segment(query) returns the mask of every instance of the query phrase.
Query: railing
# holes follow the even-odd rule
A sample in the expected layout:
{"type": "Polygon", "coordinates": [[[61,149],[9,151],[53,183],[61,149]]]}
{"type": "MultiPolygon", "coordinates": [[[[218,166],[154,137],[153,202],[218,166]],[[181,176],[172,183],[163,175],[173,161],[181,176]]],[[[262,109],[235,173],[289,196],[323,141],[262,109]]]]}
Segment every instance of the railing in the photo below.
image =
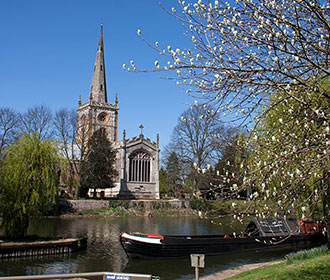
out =
{"type": "Polygon", "coordinates": [[[123,273],[103,272],[90,272],[86,273],[82,273],[62,274],[38,275],[26,276],[16,276],[0,277],[0,280],[32,280],[53,279],[57,279],[80,278],[85,278],[90,277],[88,278],[102,277],[102,279],[107,280],[157,280],[161,279],[157,276],[154,276],[146,274],[129,274],[123,273]]]}

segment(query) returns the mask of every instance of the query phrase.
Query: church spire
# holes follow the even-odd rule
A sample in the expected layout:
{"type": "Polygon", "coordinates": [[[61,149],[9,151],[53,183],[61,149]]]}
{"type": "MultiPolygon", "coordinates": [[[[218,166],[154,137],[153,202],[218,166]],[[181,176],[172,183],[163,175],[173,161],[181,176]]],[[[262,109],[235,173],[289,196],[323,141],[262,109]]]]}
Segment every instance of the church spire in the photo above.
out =
{"type": "Polygon", "coordinates": [[[104,58],[103,37],[103,24],[101,24],[101,29],[99,41],[97,51],[94,67],[94,70],[91,84],[90,93],[90,98],[89,96],[90,101],[93,101],[101,103],[107,103],[107,94],[106,87],[105,68],[104,58]]]}

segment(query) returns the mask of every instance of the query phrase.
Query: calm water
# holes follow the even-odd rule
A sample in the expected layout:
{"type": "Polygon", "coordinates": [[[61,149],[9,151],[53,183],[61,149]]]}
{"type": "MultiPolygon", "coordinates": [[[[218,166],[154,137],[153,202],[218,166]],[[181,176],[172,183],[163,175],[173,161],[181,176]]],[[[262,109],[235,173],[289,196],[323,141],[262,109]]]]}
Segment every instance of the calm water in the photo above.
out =
{"type": "MultiPolygon", "coordinates": [[[[150,232],[164,234],[222,234],[241,231],[242,225],[230,227],[216,225],[208,220],[191,217],[176,217],[146,218],[142,217],[126,218],[47,218],[35,220],[28,229],[30,234],[38,234],[44,236],[71,237],[88,237],[88,246],[86,251],[77,252],[67,256],[52,256],[40,258],[0,261],[0,276],[69,273],[106,271],[150,274],[160,276],[162,280],[191,279],[194,271],[191,267],[189,259],[171,260],[129,260],[122,248],[119,239],[120,232],[127,231],[150,232]]],[[[234,266],[251,262],[270,260],[285,255],[288,251],[275,251],[265,252],[230,253],[218,256],[206,257],[206,268],[201,271],[201,275],[219,271],[234,266]]]]}

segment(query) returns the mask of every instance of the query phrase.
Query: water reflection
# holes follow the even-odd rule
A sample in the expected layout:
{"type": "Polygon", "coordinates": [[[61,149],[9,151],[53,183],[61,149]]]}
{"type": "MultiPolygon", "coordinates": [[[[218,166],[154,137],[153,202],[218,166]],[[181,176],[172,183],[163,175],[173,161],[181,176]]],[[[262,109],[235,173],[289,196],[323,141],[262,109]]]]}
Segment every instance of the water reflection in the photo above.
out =
{"type": "MultiPolygon", "coordinates": [[[[50,256],[41,258],[0,261],[0,276],[19,275],[27,275],[107,271],[120,272],[143,273],[157,275],[166,280],[183,279],[191,279],[193,271],[189,259],[171,260],[129,260],[119,242],[119,233],[125,231],[150,232],[164,234],[225,234],[234,231],[239,232],[243,225],[237,224],[232,228],[213,224],[208,220],[203,220],[193,217],[174,217],[149,218],[145,217],[123,218],[44,218],[33,221],[29,229],[29,234],[38,234],[42,236],[71,237],[88,237],[88,250],[64,256],[50,256]]],[[[214,257],[206,257],[206,267],[201,274],[206,274],[240,264],[271,259],[284,255],[287,251],[274,251],[270,254],[254,252],[228,254],[214,257]]],[[[226,220],[221,222],[226,225],[226,220]]]]}

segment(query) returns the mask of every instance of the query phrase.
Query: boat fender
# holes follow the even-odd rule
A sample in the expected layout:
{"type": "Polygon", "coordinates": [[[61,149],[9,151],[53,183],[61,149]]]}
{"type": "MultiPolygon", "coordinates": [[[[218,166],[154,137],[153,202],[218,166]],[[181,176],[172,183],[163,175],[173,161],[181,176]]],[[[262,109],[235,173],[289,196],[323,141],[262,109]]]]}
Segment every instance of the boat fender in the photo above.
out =
{"type": "Polygon", "coordinates": [[[230,238],[230,236],[228,235],[224,235],[224,238],[230,238]]]}

